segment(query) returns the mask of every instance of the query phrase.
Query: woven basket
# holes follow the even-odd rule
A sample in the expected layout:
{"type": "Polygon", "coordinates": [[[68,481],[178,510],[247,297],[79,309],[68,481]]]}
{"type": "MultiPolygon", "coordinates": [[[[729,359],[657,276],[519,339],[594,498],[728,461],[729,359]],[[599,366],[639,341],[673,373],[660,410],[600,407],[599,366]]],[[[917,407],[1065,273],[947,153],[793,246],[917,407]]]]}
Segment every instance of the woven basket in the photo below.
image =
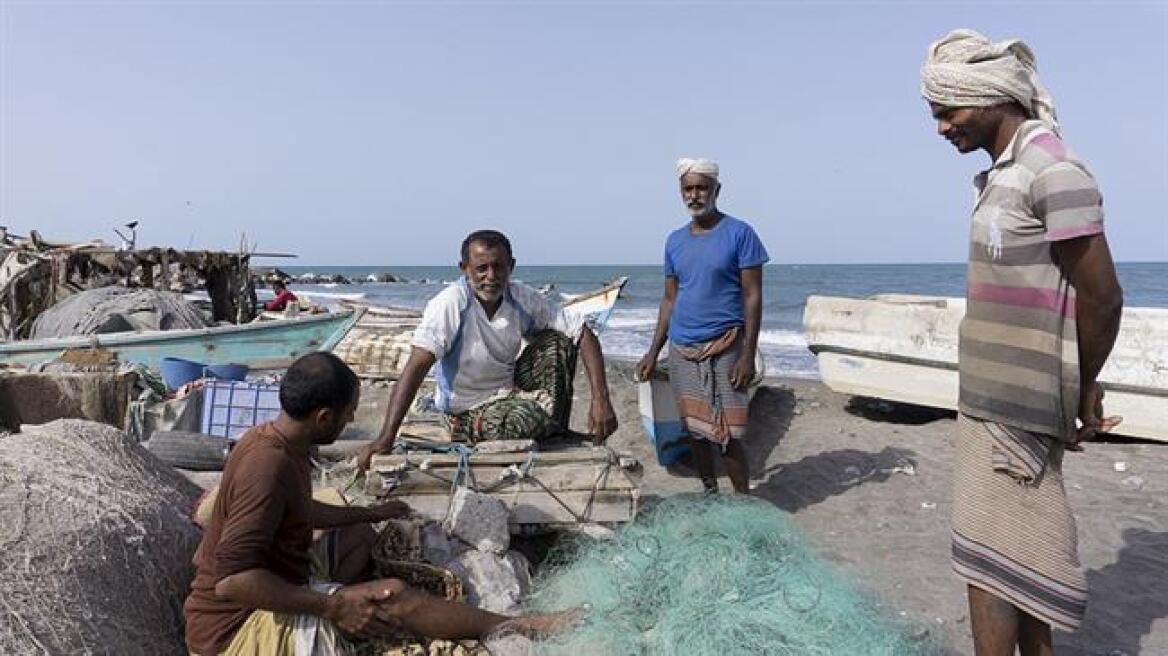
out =
{"type": "Polygon", "coordinates": [[[458,576],[446,569],[424,563],[414,562],[383,560],[379,561],[375,560],[375,568],[379,577],[400,579],[409,586],[451,601],[461,602],[465,600],[462,584],[458,576]]]}
{"type": "Polygon", "coordinates": [[[451,601],[464,601],[464,593],[459,577],[447,569],[421,562],[421,532],[422,522],[415,520],[389,520],[381,530],[373,547],[372,554],[375,572],[379,578],[397,578],[412,587],[451,601]]]}

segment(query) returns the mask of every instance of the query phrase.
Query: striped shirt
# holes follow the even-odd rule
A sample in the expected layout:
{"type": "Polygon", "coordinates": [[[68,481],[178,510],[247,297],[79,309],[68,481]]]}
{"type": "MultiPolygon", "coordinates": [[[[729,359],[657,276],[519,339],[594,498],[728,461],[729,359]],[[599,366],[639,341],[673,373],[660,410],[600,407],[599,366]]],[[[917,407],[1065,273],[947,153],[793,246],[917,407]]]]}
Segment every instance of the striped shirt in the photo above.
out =
{"type": "Polygon", "coordinates": [[[1051,242],[1103,233],[1102,199],[1093,176],[1054,133],[1035,120],[1024,123],[990,170],[976,176],[977,200],[973,211],[967,283],[967,312],[961,325],[959,347],[960,411],[971,416],[1061,439],[1073,437],[1078,408],[1080,379],[1074,290],[1055,260],[1051,242]]]}

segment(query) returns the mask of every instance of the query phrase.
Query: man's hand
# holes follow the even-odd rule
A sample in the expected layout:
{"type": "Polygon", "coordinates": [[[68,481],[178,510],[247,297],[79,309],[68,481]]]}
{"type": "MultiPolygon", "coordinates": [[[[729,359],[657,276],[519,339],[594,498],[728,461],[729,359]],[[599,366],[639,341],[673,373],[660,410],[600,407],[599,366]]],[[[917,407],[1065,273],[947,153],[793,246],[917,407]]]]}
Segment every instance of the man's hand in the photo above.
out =
{"type": "Polygon", "coordinates": [[[610,401],[607,397],[594,397],[591,402],[589,416],[589,431],[593,436],[595,443],[603,444],[606,439],[616,431],[618,424],[615,413],[610,401]]]}
{"type": "Polygon", "coordinates": [[[380,521],[408,517],[412,511],[409,505],[404,502],[396,500],[390,500],[378,505],[370,506],[369,510],[373,518],[371,521],[380,521]]]}
{"type": "Polygon", "coordinates": [[[394,385],[390,397],[384,422],[376,440],[359,451],[357,458],[357,468],[362,472],[368,470],[372,455],[390,452],[402,423],[415,399],[426,374],[436,361],[435,355],[423,348],[414,346],[398,380],[394,385]]]}
{"type": "Polygon", "coordinates": [[[378,606],[391,598],[395,593],[396,589],[391,581],[378,580],[369,582],[342,587],[331,595],[324,617],[335,624],[346,634],[361,636],[370,636],[385,635],[398,629],[398,623],[387,618],[384,613],[379,615],[378,606]]]}
{"type": "Polygon", "coordinates": [[[363,447],[358,451],[356,464],[359,471],[364,473],[370,467],[372,455],[388,453],[392,450],[393,442],[384,442],[379,439],[371,442],[363,447]]]}
{"type": "Polygon", "coordinates": [[[649,381],[654,374],[656,370],[657,353],[649,352],[643,356],[637,365],[635,370],[636,380],[641,381],[649,381]]]}
{"type": "Polygon", "coordinates": [[[1082,425],[1077,432],[1075,442],[1067,447],[1069,450],[1080,451],[1084,448],[1080,444],[1089,440],[1099,433],[1107,433],[1122,421],[1122,417],[1117,416],[1103,417],[1103,407],[1104,389],[1100,383],[1094,382],[1084,388],[1081,392],[1078,417],[1082,425]]]}
{"type": "Polygon", "coordinates": [[[744,352],[740,355],[731,372],[730,378],[730,382],[733,387],[741,391],[746,389],[753,380],[755,375],[754,357],[744,352]]]}

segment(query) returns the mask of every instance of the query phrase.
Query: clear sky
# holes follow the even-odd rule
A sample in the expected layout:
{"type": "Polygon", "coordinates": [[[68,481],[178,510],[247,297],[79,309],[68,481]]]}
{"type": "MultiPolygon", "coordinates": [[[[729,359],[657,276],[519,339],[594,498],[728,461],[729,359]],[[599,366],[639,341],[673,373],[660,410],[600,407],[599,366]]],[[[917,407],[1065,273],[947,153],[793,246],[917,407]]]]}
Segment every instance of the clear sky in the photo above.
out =
{"type": "Polygon", "coordinates": [[[21,233],[36,227],[47,237],[115,240],[112,227],[132,218],[142,219],[139,244],[232,248],[243,231],[263,250],[299,252],[298,264],[403,265],[452,263],[462,236],[474,228],[495,227],[511,235],[518,259],[529,264],[656,264],[667,232],[685,222],[672,165],[679,155],[718,159],[723,169],[722,209],[754,223],[776,262],[959,262],[965,257],[971,176],[989,162],[983,153],[960,156],[939,137],[918,92],[918,71],[928,43],[955,27],[974,27],[996,40],[1021,36],[1035,49],[1041,75],[1054,96],[1067,142],[1091,166],[1103,189],[1113,252],[1119,260],[1168,260],[1168,10],[1164,2],[1122,3],[723,3],[83,2],[0,0],[0,222],[21,233]]]}

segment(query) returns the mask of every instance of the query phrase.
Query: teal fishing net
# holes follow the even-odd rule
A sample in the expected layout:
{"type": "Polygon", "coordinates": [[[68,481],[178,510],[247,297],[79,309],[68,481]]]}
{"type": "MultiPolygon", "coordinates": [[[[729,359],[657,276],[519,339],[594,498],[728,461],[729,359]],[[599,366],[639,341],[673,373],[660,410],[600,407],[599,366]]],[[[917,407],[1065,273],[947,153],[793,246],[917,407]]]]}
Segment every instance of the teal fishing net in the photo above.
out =
{"type": "Polygon", "coordinates": [[[654,655],[721,656],[752,654],[807,656],[851,654],[900,656],[941,652],[927,629],[900,624],[881,616],[872,601],[864,597],[812,554],[785,513],[764,502],[742,498],[668,499],[608,540],[575,544],[551,556],[541,571],[529,603],[529,611],[545,611],[584,606],[588,617],[579,628],[537,644],[538,655],[598,656],[654,655]]]}

